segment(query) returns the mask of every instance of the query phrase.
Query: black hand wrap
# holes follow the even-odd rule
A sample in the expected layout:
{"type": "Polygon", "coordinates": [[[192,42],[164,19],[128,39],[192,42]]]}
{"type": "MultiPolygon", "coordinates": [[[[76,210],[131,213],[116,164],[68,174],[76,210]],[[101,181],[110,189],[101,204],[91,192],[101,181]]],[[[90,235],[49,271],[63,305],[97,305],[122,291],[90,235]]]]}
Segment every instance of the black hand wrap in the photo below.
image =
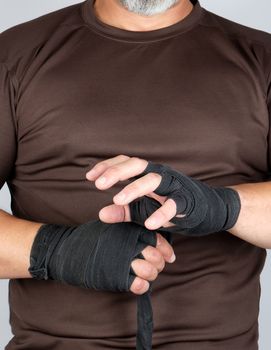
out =
{"type": "MultiPolygon", "coordinates": [[[[238,192],[231,188],[221,187],[211,187],[199,180],[192,178],[172,169],[167,165],[156,164],[148,161],[148,165],[142,173],[130,179],[131,180],[137,179],[151,172],[157,173],[162,176],[161,182],[154,193],[174,200],[176,204],[177,210],[176,215],[185,213],[185,217],[175,217],[170,220],[176,226],[166,227],[161,227],[158,231],[163,231],[171,233],[176,232],[186,235],[201,236],[216,232],[227,230],[234,226],[238,218],[241,207],[241,202],[238,192]]],[[[162,205],[159,202],[152,198],[145,196],[128,204],[131,212],[131,221],[144,225],[145,220],[156,210],[162,205]]]]}
{"type": "MultiPolygon", "coordinates": [[[[53,224],[43,224],[39,229],[35,237],[31,250],[29,271],[34,279],[50,279],[57,280],[65,284],[70,284],[86,288],[92,288],[96,290],[121,291],[129,291],[136,276],[131,266],[132,261],[136,258],[144,258],[141,252],[148,244],[156,248],[157,239],[156,232],[151,231],[136,223],[128,222],[108,224],[97,219],[78,226],[73,226],[53,224]]],[[[151,350],[153,323],[153,317],[150,297],[151,289],[151,283],[148,291],[142,295],[137,295],[138,308],[137,317],[137,350],[151,350]]]]}

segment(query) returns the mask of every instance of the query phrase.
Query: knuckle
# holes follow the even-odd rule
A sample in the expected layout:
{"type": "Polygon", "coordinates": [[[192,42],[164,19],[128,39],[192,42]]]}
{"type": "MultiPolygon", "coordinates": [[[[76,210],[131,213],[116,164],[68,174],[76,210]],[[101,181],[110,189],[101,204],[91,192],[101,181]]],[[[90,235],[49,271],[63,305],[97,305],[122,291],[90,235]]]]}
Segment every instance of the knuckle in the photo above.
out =
{"type": "MultiPolygon", "coordinates": [[[[153,280],[157,278],[158,274],[158,269],[152,265],[152,264],[145,260],[141,259],[136,259],[132,261],[131,265],[134,271],[138,278],[142,278],[148,280],[153,280]]],[[[138,283],[139,283],[137,278],[136,277],[133,283],[136,285],[138,283]]]]}
{"type": "Polygon", "coordinates": [[[155,267],[154,272],[154,274],[151,279],[152,281],[156,279],[158,277],[158,273],[159,273],[157,269],[155,267]]]}
{"type": "Polygon", "coordinates": [[[134,161],[139,161],[140,159],[140,158],[136,156],[133,156],[129,158],[134,161]]]}
{"type": "Polygon", "coordinates": [[[154,248],[151,251],[152,260],[155,262],[159,263],[161,262],[163,258],[161,252],[157,249],[152,247],[150,248],[154,248]]]}
{"type": "Polygon", "coordinates": [[[148,175],[150,179],[150,181],[155,181],[160,179],[161,177],[161,175],[157,173],[151,172],[149,173],[148,174],[148,175]]]}
{"type": "Polygon", "coordinates": [[[161,272],[165,267],[165,261],[163,258],[162,261],[158,268],[158,271],[161,272]]]}
{"type": "Polygon", "coordinates": [[[136,182],[134,182],[129,186],[129,190],[132,192],[138,192],[142,187],[142,185],[140,185],[136,182]]]}
{"type": "Polygon", "coordinates": [[[148,250],[149,250],[148,247],[150,246],[146,246],[141,252],[141,253],[144,257],[146,260],[149,253],[148,250]]]}
{"type": "Polygon", "coordinates": [[[145,264],[142,270],[142,272],[145,278],[149,278],[147,277],[152,276],[153,272],[153,270],[152,266],[151,266],[147,264],[145,264]]]}
{"type": "Polygon", "coordinates": [[[130,158],[129,156],[122,154],[121,153],[118,157],[118,159],[122,160],[126,160],[130,158]]]}
{"type": "Polygon", "coordinates": [[[136,156],[132,156],[130,159],[135,163],[139,164],[137,165],[141,164],[145,164],[147,162],[145,160],[141,158],[136,156]]]}
{"type": "Polygon", "coordinates": [[[141,294],[144,293],[144,292],[146,288],[146,281],[143,280],[143,279],[136,277],[134,281],[131,286],[130,290],[137,294],[141,294]]]}
{"type": "Polygon", "coordinates": [[[106,167],[106,163],[100,162],[102,163],[99,163],[92,167],[92,170],[99,171],[105,168],[106,167]]]}
{"type": "Polygon", "coordinates": [[[142,168],[140,167],[146,168],[146,163],[149,163],[147,162],[146,161],[146,160],[136,156],[134,156],[130,157],[130,158],[135,166],[137,167],[138,165],[138,168],[142,168]]]}
{"type": "Polygon", "coordinates": [[[119,171],[118,167],[113,165],[113,166],[110,167],[110,169],[108,169],[107,174],[110,175],[116,175],[119,171]]]}
{"type": "Polygon", "coordinates": [[[153,247],[148,245],[141,251],[141,254],[144,256],[145,260],[148,260],[151,253],[150,252],[153,247]]]}
{"type": "Polygon", "coordinates": [[[145,278],[149,280],[153,280],[157,278],[158,274],[158,273],[157,269],[152,266],[148,266],[148,267],[145,271],[146,276],[145,278]]]}
{"type": "Polygon", "coordinates": [[[159,272],[163,269],[165,265],[165,261],[164,258],[162,254],[158,249],[151,246],[148,246],[146,249],[145,255],[142,253],[146,260],[150,262],[153,265],[155,265],[156,269],[160,270],[159,272]]]}
{"type": "Polygon", "coordinates": [[[142,259],[134,259],[131,264],[131,266],[136,274],[139,274],[140,272],[140,267],[142,259]]]}

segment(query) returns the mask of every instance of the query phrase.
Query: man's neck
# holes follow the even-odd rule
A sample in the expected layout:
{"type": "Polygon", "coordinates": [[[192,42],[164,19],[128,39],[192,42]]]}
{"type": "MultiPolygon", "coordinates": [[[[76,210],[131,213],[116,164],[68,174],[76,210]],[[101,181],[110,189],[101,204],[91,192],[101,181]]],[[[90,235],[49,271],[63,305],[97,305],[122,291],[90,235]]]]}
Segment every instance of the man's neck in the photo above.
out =
{"type": "Polygon", "coordinates": [[[134,13],[129,11],[124,7],[120,4],[118,0],[96,0],[94,4],[94,10],[95,14],[99,20],[109,25],[123,29],[133,31],[147,31],[154,30],[169,26],[174,24],[180,21],[190,13],[193,8],[192,3],[188,0],[181,0],[174,6],[170,8],[163,13],[150,16],[145,16],[134,13]]]}

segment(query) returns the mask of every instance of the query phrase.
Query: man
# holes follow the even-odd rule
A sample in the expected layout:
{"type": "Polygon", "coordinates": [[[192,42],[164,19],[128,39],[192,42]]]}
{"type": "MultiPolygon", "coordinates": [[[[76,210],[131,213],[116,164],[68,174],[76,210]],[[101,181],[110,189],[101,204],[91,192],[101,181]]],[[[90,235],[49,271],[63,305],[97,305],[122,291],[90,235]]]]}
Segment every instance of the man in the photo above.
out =
{"type": "MultiPolygon", "coordinates": [[[[135,349],[136,306],[134,293],[112,292],[78,287],[67,282],[71,273],[75,281],[80,272],[80,265],[72,264],[85,248],[69,250],[73,245],[57,246],[57,255],[51,248],[52,263],[48,263],[51,278],[37,279],[38,266],[29,267],[29,256],[35,264],[38,248],[42,246],[46,257],[50,224],[69,225],[81,225],[99,216],[108,229],[131,219],[128,203],[142,195],[155,198],[161,205],[153,216],[158,221],[154,224],[137,214],[150,233],[162,226],[169,231],[170,221],[178,212],[172,198],[165,207],[165,197],[154,192],[162,182],[160,174],[137,178],[137,187],[128,181],[135,176],[141,175],[149,161],[169,166],[177,172],[187,196],[204,192],[203,188],[220,188],[223,193],[231,188],[240,198],[240,207],[236,206],[234,225],[204,234],[200,229],[195,236],[177,229],[173,235],[173,247],[160,234],[163,249],[153,243],[141,251],[145,259],[133,259],[133,268],[137,276],[131,291],[139,295],[149,290],[149,281],[154,281],[152,292],[154,326],[152,349],[181,350],[254,350],[258,349],[258,313],[260,290],[259,277],[265,261],[266,249],[271,247],[270,217],[271,205],[271,185],[268,180],[271,169],[269,116],[271,105],[271,39],[270,34],[235,23],[205,10],[198,1],[175,0],[88,0],[9,29],[0,35],[1,75],[1,141],[0,165],[1,187],[6,180],[10,190],[13,216],[1,211],[0,226],[1,278],[10,278],[9,290],[10,320],[14,336],[5,349],[51,349],[56,350],[83,349],[135,349]],[[130,196],[125,203],[113,197],[123,189],[130,196]],[[178,259],[172,264],[166,265],[173,253],[173,249],[178,259]],[[110,181],[104,185],[97,180],[102,174],[110,181]],[[140,290],[134,289],[139,281],[143,283],[140,290]],[[189,191],[199,180],[197,190],[189,191]],[[97,170],[93,176],[87,173],[92,169],[97,170]]],[[[212,195],[209,200],[194,202],[196,208],[211,207],[212,195]]],[[[229,214],[234,205],[221,201],[224,213],[229,214]]],[[[121,249],[112,257],[112,264],[120,261],[121,249]]],[[[102,262],[107,262],[106,253],[98,266],[104,273],[102,262]]],[[[219,218],[222,210],[212,217],[211,224],[219,218]]],[[[56,230],[50,237],[63,237],[56,230]]],[[[114,240],[108,240],[108,245],[114,247],[114,240]]],[[[47,272],[42,260],[41,272],[47,272]]]]}

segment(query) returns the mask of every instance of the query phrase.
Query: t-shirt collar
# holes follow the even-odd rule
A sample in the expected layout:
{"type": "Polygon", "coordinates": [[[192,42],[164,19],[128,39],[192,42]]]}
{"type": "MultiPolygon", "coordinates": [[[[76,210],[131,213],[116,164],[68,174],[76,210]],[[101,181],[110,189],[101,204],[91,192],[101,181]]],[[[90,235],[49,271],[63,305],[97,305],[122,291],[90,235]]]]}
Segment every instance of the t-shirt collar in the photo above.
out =
{"type": "Polygon", "coordinates": [[[203,15],[204,10],[201,6],[199,0],[189,0],[193,3],[193,8],[188,15],[178,22],[169,26],[154,30],[146,31],[132,31],[112,26],[101,21],[96,15],[93,7],[95,0],[87,0],[82,3],[82,13],[85,23],[93,30],[97,32],[102,35],[106,36],[112,39],[133,42],[142,42],[159,41],[177,35],[181,34],[191,29],[199,23],[202,13],[203,15]]]}

